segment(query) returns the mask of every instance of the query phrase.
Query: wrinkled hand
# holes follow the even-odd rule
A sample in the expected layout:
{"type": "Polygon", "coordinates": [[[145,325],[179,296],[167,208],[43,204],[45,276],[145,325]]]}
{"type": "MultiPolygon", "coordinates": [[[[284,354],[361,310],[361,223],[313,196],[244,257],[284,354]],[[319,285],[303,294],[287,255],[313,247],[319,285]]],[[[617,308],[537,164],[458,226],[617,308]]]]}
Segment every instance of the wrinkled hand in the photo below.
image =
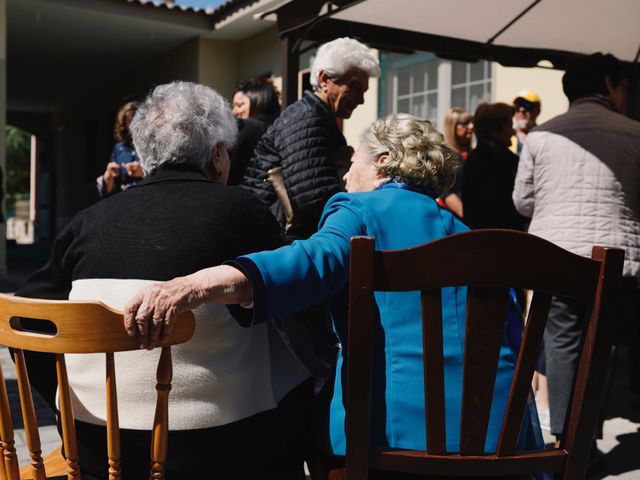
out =
{"type": "Polygon", "coordinates": [[[104,185],[105,189],[107,193],[111,193],[113,191],[115,184],[115,180],[120,174],[120,168],[118,163],[114,162],[108,162],[107,166],[103,175],[104,185]]]}
{"type": "Polygon", "coordinates": [[[127,174],[131,177],[138,178],[142,178],[144,177],[144,173],[140,164],[141,163],[137,161],[133,161],[133,162],[126,163],[124,166],[127,172],[127,174]]]}
{"type": "Polygon", "coordinates": [[[144,288],[138,292],[134,298],[125,306],[124,315],[125,328],[129,336],[138,338],[141,348],[151,349],[164,343],[170,336],[174,327],[174,321],[180,314],[195,308],[203,303],[203,296],[195,284],[186,277],[179,277],[172,280],[155,284],[144,288]]]}

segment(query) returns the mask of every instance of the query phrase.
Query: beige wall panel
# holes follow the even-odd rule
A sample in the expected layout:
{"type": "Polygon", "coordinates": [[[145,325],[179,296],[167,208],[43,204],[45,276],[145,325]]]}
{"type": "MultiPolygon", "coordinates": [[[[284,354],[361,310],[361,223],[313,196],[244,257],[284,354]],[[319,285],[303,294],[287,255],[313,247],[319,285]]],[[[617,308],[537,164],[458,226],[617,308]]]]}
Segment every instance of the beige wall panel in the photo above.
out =
{"type": "Polygon", "coordinates": [[[239,56],[238,81],[268,72],[272,73],[274,77],[281,78],[281,44],[277,34],[277,29],[274,27],[257,34],[241,42],[239,52],[239,56]]]}
{"type": "Polygon", "coordinates": [[[240,61],[239,48],[238,43],[229,41],[210,39],[199,39],[199,45],[198,68],[198,81],[203,84],[211,87],[230,100],[235,90],[238,80],[238,73],[240,61]]]}
{"type": "Polygon", "coordinates": [[[511,104],[518,92],[523,89],[533,90],[541,97],[541,113],[538,119],[538,124],[565,112],[568,108],[568,101],[563,92],[561,80],[563,71],[540,68],[525,68],[505,67],[494,63],[493,102],[503,102],[511,104]]]}
{"type": "Polygon", "coordinates": [[[373,78],[369,80],[369,89],[365,94],[365,103],[355,109],[350,119],[344,121],[343,132],[346,138],[348,144],[356,148],[359,142],[359,137],[363,129],[378,118],[378,79],[373,78]]]}

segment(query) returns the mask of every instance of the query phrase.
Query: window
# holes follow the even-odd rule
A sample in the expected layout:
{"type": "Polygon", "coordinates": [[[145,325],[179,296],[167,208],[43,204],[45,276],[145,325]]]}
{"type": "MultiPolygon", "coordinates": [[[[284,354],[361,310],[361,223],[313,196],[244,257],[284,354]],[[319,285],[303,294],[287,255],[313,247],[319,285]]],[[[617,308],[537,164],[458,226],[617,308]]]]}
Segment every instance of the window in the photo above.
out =
{"type": "Polygon", "coordinates": [[[485,61],[479,61],[475,63],[469,63],[457,61],[451,62],[451,107],[458,106],[464,108],[468,111],[473,112],[481,102],[491,102],[491,66],[489,62],[485,61]]]}
{"type": "Polygon", "coordinates": [[[381,116],[390,113],[405,112],[426,118],[433,122],[436,127],[442,125],[445,114],[452,107],[457,106],[473,112],[480,103],[491,101],[491,64],[485,60],[472,63],[457,61],[443,60],[430,53],[422,53],[407,55],[392,53],[381,53],[383,74],[380,91],[381,116]]]}

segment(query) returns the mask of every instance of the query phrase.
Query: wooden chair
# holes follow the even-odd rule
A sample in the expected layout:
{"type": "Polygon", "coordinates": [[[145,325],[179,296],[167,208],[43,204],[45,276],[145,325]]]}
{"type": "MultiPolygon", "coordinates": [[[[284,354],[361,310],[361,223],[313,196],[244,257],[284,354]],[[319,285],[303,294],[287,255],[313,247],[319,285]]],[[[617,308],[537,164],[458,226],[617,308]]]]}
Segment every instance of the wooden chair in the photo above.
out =
{"type": "Polygon", "coordinates": [[[509,230],[480,230],[451,236],[412,249],[374,252],[374,238],[354,237],[351,243],[346,433],[347,438],[346,467],[332,478],[368,479],[369,470],[461,478],[513,476],[520,478],[539,471],[556,472],[556,478],[575,480],[584,478],[607,369],[613,334],[617,291],[620,283],[624,252],[614,248],[594,247],[591,259],[575,255],[535,236],[509,230]],[[422,291],[422,331],[424,351],[426,431],[427,451],[388,450],[373,452],[370,446],[371,368],[374,291],[422,291]],[[580,359],[565,434],[557,449],[531,452],[516,452],[516,445],[552,295],[582,298],[594,304],[580,359]],[[441,287],[468,285],[464,369],[459,453],[446,453],[441,298],[441,287]],[[496,453],[484,454],[484,448],[500,345],[507,310],[509,286],[534,290],[533,297],[499,438],[496,453]]]}
{"type": "MultiPolygon", "coordinates": [[[[120,479],[120,446],[114,352],[139,350],[139,341],[126,335],[123,322],[123,315],[99,302],[60,301],[23,298],[0,294],[0,344],[13,348],[20,403],[31,464],[19,469],[8,396],[3,373],[0,367],[0,452],[4,461],[0,461],[0,479],[17,480],[33,479],[42,480],[57,478],[81,479],[71,399],[64,354],[105,353],[108,469],[110,479],[120,479]],[[61,456],[59,449],[43,461],[35,410],[23,350],[55,354],[60,414],[65,458],[61,456]],[[50,335],[26,331],[21,327],[20,318],[44,320],[54,323],[57,333],[50,335]]],[[[190,340],[195,328],[194,317],[189,311],[178,319],[172,338],[162,349],[157,369],[157,399],[152,438],[150,479],[163,479],[168,437],[168,400],[172,377],[171,346],[190,340]]]]}

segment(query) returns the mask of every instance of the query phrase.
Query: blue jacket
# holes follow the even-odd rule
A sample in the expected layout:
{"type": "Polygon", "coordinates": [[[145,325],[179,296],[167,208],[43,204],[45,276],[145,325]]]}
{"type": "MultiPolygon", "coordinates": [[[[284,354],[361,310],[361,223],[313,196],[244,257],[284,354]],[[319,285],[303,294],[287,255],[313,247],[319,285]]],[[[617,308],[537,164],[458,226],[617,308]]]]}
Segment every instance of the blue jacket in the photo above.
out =
{"type": "MultiPolygon", "coordinates": [[[[350,238],[356,235],[375,236],[377,250],[409,248],[469,229],[449,211],[440,208],[432,198],[421,193],[388,185],[375,191],[355,194],[337,194],[328,202],[321,219],[319,231],[310,238],[276,250],[248,255],[237,262],[251,277],[254,287],[254,322],[296,311],[310,304],[325,302],[336,331],[344,347],[347,340],[347,293],[350,238]]],[[[420,292],[377,292],[375,296],[381,325],[374,337],[372,424],[373,445],[410,449],[425,449],[424,405],[420,292]]],[[[466,287],[442,289],[447,447],[448,451],[459,451],[459,438],[465,321],[466,287]]],[[[486,451],[495,451],[516,359],[515,351],[507,344],[506,337],[501,352],[486,445],[486,451]]],[[[337,454],[345,453],[343,390],[342,378],[344,365],[340,354],[330,415],[330,433],[332,450],[337,454]]]]}

